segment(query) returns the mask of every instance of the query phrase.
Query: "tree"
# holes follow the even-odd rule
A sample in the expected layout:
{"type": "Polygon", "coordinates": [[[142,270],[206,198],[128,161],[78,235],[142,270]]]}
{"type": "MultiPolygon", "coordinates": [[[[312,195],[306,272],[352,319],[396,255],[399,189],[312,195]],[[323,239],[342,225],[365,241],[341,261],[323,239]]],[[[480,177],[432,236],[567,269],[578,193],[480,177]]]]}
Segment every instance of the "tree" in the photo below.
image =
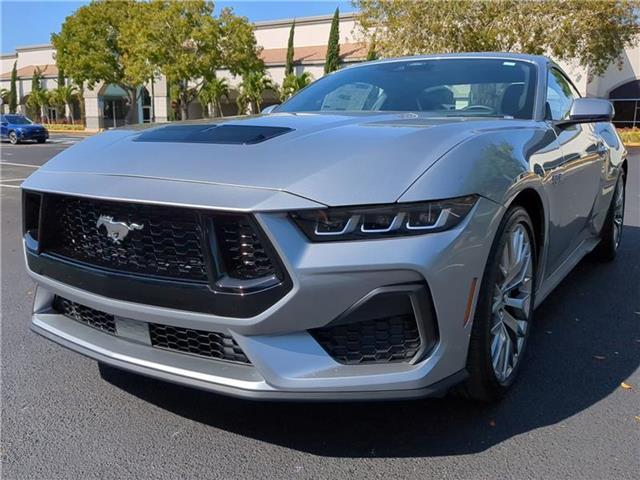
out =
{"type": "Polygon", "coordinates": [[[42,88],[42,81],[43,77],[41,68],[34,69],[31,84],[31,91],[28,96],[26,104],[28,108],[30,108],[33,114],[40,123],[46,118],[46,112],[45,110],[50,101],[49,92],[42,88]]]}
{"type": "Polygon", "coordinates": [[[339,8],[336,8],[331,24],[329,37],[325,60],[324,71],[325,74],[335,71],[339,68],[340,58],[339,29],[339,8]]]}
{"type": "Polygon", "coordinates": [[[381,0],[354,0],[359,12],[358,23],[366,37],[376,36],[376,47],[383,56],[398,56],[418,54],[475,51],[501,51],[540,54],[548,53],[557,59],[576,59],[595,74],[601,74],[622,52],[626,45],[631,44],[638,33],[638,15],[640,5],[637,1],[567,0],[547,0],[531,1],[505,0],[488,2],[467,0],[445,0],[438,2],[416,2],[408,0],[396,0],[392,2],[381,0]]]}
{"type": "Polygon", "coordinates": [[[309,72],[304,72],[299,75],[292,73],[286,76],[283,81],[282,88],[280,94],[280,98],[282,102],[286,100],[298,91],[304,88],[310,84],[314,80],[309,72]]]}
{"type": "Polygon", "coordinates": [[[257,70],[259,71],[264,69],[264,64],[260,56],[262,48],[257,45],[253,27],[246,17],[236,16],[231,8],[224,8],[221,12],[218,20],[220,27],[220,47],[222,59],[222,67],[227,69],[234,75],[242,75],[250,71],[257,70]]]}
{"type": "Polygon", "coordinates": [[[263,70],[256,70],[245,73],[242,82],[240,85],[238,99],[237,97],[238,113],[245,114],[247,106],[251,106],[251,113],[256,114],[260,112],[260,107],[264,91],[269,90],[276,92],[277,88],[272,81],[263,70]]]}
{"type": "Polygon", "coordinates": [[[180,105],[181,119],[188,119],[188,106],[197,96],[200,86],[206,81],[212,79],[216,69],[222,65],[222,56],[220,46],[220,25],[213,17],[213,2],[201,0],[193,0],[178,2],[167,0],[154,0],[147,3],[142,3],[139,14],[127,22],[123,27],[123,48],[127,57],[129,70],[145,75],[146,79],[150,78],[154,71],[164,74],[175,87],[174,94],[180,105]]]}
{"type": "Polygon", "coordinates": [[[69,119],[74,124],[73,112],[72,111],[71,104],[78,94],[78,90],[76,86],[71,84],[65,85],[64,84],[52,91],[50,95],[50,99],[54,104],[63,106],[65,113],[65,117],[69,119]]]}
{"type": "Polygon", "coordinates": [[[285,71],[285,76],[293,74],[294,70],[294,41],[295,19],[291,26],[288,39],[286,58],[285,71]]]}
{"type": "Polygon", "coordinates": [[[57,54],[56,63],[75,84],[93,88],[97,83],[114,84],[123,89],[127,94],[129,108],[126,115],[125,123],[131,124],[135,114],[138,95],[138,86],[151,76],[152,70],[150,65],[143,66],[139,64],[131,65],[129,55],[123,47],[127,36],[123,31],[125,26],[134,18],[138,18],[145,4],[138,3],[133,0],[110,1],[96,0],[89,4],[81,7],[65,20],[59,34],[53,34],[51,38],[57,54]]]}
{"type": "Polygon", "coordinates": [[[374,32],[370,41],[369,46],[366,57],[366,61],[373,61],[377,59],[376,42],[375,34],[374,32]]]}
{"type": "Polygon", "coordinates": [[[204,84],[200,91],[198,96],[200,103],[204,106],[211,107],[209,113],[212,117],[223,116],[220,100],[224,97],[228,98],[229,92],[228,84],[224,78],[214,78],[204,84]]]}
{"type": "Polygon", "coordinates": [[[63,69],[62,68],[58,68],[57,82],[57,86],[60,87],[64,86],[66,83],[63,69]]]}
{"type": "Polygon", "coordinates": [[[9,113],[16,113],[17,107],[17,60],[13,66],[11,76],[9,98],[8,97],[9,108],[9,113]]]}

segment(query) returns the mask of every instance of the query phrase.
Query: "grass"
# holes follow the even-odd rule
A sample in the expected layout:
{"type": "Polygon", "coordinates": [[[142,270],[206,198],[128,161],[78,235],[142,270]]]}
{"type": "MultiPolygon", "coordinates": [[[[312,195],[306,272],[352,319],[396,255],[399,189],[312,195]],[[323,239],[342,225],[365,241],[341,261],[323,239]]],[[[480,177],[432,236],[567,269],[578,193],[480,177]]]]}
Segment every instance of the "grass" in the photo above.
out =
{"type": "Polygon", "coordinates": [[[626,128],[622,129],[618,129],[618,132],[623,141],[624,144],[628,146],[640,146],[640,128],[626,128]]]}

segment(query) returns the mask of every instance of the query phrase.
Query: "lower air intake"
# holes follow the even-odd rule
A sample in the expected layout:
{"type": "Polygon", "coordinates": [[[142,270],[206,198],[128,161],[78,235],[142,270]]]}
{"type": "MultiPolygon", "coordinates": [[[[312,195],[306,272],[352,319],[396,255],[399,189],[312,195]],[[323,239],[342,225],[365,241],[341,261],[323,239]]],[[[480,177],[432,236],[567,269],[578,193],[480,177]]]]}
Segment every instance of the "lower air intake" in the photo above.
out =
{"type": "Polygon", "coordinates": [[[67,317],[79,322],[114,335],[116,335],[116,326],[114,316],[71,301],[58,296],[55,296],[53,304],[54,310],[67,317]]]}
{"type": "Polygon", "coordinates": [[[201,356],[222,360],[247,364],[251,364],[249,360],[233,338],[225,334],[150,323],[149,330],[152,345],[156,347],[201,356]]]}

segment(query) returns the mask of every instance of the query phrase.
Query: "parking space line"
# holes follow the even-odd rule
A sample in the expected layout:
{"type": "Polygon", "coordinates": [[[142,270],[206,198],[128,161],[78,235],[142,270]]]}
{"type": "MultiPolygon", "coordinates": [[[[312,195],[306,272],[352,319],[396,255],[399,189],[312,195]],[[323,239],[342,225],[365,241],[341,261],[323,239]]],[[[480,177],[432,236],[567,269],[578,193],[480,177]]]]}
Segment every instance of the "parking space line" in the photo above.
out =
{"type": "Polygon", "coordinates": [[[12,182],[19,181],[23,181],[27,178],[9,178],[11,179],[0,178],[3,182],[12,182]]]}
{"type": "Polygon", "coordinates": [[[10,185],[0,184],[0,188],[4,187],[9,188],[15,188],[19,189],[22,187],[19,185],[10,185]]]}
{"type": "Polygon", "coordinates": [[[19,166],[29,168],[40,168],[40,165],[25,164],[0,161],[0,165],[17,166],[19,166]]]}

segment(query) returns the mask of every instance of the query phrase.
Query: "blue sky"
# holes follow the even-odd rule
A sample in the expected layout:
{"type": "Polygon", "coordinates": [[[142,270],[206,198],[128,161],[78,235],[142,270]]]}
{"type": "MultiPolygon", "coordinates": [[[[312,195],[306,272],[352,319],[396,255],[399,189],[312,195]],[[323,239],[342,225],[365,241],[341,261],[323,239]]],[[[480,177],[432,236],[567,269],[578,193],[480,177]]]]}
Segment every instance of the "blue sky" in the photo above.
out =
{"type": "MultiPolygon", "coordinates": [[[[58,32],[64,19],[80,6],[88,1],[32,0],[0,0],[1,26],[0,51],[4,53],[10,53],[18,46],[48,43],[52,32],[58,32]]],[[[257,0],[215,1],[217,11],[224,7],[233,7],[236,13],[247,17],[252,21],[268,20],[273,19],[328,14],[332,14],[337,5],[342,12],[354,11],[351,1],[325,0],[305,0],[283,1],[257,0]]]]}

